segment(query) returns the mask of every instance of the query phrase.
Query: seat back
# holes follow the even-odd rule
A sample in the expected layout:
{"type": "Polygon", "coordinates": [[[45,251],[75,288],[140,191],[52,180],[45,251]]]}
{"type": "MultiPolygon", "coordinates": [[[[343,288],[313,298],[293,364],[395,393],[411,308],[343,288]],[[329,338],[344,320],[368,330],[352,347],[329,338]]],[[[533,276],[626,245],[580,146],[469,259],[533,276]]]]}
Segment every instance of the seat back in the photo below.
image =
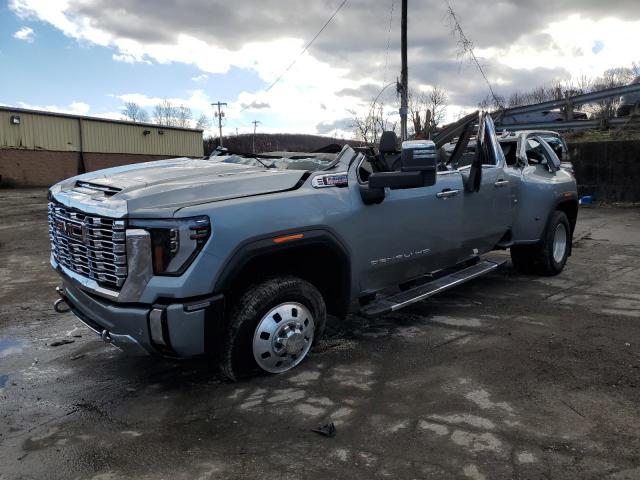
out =
{"type": "Polygon", "coordinates": [[[401,155],[397,148],[397,137],[394,131],[384,131],[380,138],[379,151],[379,155],[381,162],[386,168],[387,171],[393,171],[400,170],[401,166],[401,155]]]}

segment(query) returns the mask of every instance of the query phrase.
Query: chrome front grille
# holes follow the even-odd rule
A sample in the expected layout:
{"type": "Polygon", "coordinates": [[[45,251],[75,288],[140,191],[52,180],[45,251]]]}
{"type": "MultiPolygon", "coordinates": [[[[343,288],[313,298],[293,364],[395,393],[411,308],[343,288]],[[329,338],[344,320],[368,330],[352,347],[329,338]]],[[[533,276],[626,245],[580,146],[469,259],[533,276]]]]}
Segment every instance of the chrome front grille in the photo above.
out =
{"type": "Polygon", "coordinates": [[[99,216],[89,215],[56,203],[49,203],[49,234],[51,243],[52,253],[56,261],[61,265],[76,273],[94,280],[103,287],[120,290],[127,277],[127,263],[125,221],[99,216]]]}

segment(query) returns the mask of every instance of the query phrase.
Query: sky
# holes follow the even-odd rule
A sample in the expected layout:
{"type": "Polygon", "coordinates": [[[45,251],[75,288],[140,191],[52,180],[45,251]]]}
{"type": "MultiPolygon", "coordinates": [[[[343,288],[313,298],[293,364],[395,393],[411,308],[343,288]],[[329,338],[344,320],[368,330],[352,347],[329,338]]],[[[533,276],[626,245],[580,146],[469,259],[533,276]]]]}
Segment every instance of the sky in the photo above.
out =
{"type": "MultiPolygon", "coordinates": [[[[322,134],[351,138],[353,113],[363,115],[382,88],[398,78],[400,67],[400,0],[349,0],[305,53],[301,52],[343,0],[108,0],[0,0],[0,105],[5,105],[121,119],[123,103],[133,100],[149,111],[163,99],[190,107],[196,120],[202,113],[214,120],[211,102],[226,101],[224,134],[252,132],[252,121],[260,120],[259,131],[322,134]],[[267,88],[284,73],[272,89],[267,88]]],[[[640,0],[499,0],[490,4],[473,0],[449,0],[497,94],[508,97],[509,93],[582,76],[595,77],[607,69],[639,62],[640,0]]],[[[449,99],[448,120],[475,107],[490,91],[475,66],[459,54],[447,12],[447,0],[409,0],[409,81],[413,91],[426,91],[436,85],[446,90],[449,99]]],[[[380,96],[391,112],[396,99],[393,86],[380,96]]]]}

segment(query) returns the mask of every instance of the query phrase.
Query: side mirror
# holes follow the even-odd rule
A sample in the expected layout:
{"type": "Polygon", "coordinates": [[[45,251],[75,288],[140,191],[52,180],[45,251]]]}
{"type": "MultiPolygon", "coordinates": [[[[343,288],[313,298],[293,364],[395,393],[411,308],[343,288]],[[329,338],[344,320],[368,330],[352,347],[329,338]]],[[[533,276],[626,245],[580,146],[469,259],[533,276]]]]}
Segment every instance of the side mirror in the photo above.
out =
{"type": "Polygon", "coordinates": [[[401,170],[390,172],[374,172],[369,176],[368,185],[360,188],[362,199],[365,204],[374,204],[381,203],[385,197],[385,188],[396,189],[407,189],[425,187],[435,185],[437,172],[437,159],[435,143],[431,141],[422,140],[418,141],[406,141],[402,143],[401,162],[401,170]]]}
{"type": "Polygon", "coordinates": [[[421,172],[402,172],[376,172],[371,174],[369,178],[369,187],[373,189],[379,188],[402,189],[416,188],[424,186],[424,180],[421,172]]]}
{"type": "Polygon", "coordinates": [[[436,183],[437,167],[437,154],[435,142],[428,140],[416,140],[414,141],[407,141],[403,142],[401,156],[402,172],[417,172],[421,173],[423,180],[422,186],[431,186],[436,183]]]}
{"type": "Polygon", "coordinates": [[[424,178],[421,172],[401,172],[375,172],[370,175],[368,181],[368,185],[361,185],[360,190],[361,196],[365,204],[379,204],[385,199],[385,188],[389,188],[393,190],[398,189],[407,189],[425,186],[424,178]]]}

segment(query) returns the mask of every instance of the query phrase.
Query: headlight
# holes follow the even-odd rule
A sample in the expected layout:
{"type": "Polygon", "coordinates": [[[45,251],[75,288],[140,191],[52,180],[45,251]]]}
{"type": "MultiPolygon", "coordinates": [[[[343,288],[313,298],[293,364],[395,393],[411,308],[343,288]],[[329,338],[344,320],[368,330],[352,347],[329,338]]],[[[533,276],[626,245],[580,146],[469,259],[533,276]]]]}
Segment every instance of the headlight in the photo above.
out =
{"type": "Polygon", "coordinates": [[[139,220],[133,219],[128,224],[133,227],[145,229],[150,232],[154,275],[176,276],[181,275],[188,268],[207,241],[211,233],[211,228],[209,218],[204,216],[179,219],[139,220]]]}

